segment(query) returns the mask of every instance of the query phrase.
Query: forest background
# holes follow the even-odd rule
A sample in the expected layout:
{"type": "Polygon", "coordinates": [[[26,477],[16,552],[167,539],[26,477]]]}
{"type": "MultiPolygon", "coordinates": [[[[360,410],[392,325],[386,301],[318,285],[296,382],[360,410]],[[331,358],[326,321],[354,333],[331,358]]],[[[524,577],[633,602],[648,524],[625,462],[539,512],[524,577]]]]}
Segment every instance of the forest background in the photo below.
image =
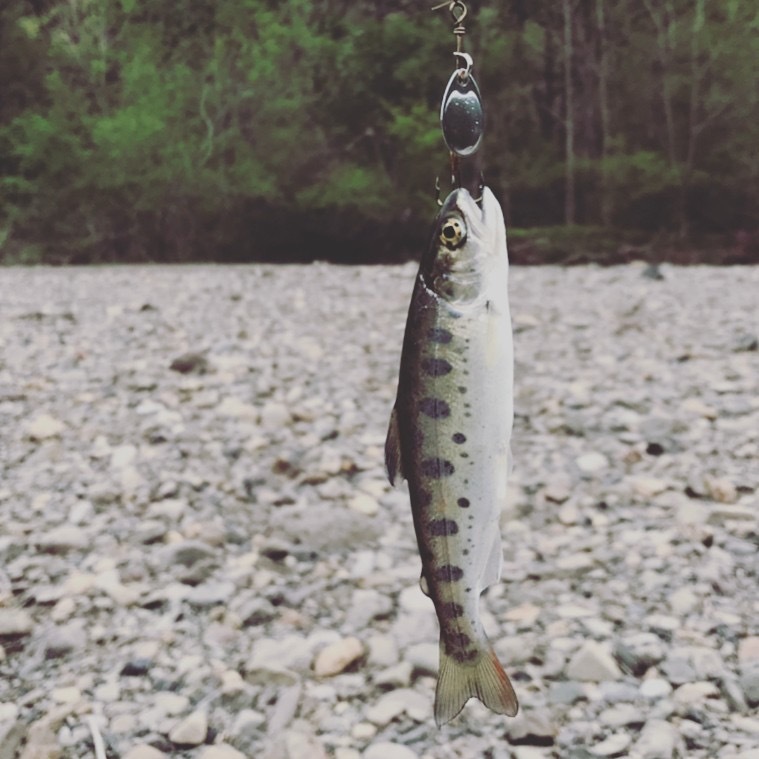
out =
{"type": "MultiPolygon", "coordinates": [[[[120,261],[395,261],[419,256],[435,213],[434,182],[437,173],[446,188],[447,157],[438,122],[439,100],[454,64],[450,17],[445,9],[432,13],[426,0],[175,0],[4,0],[0,8],[0,260],[9,263],[98,263],[120,261]]],[[[614,262],[636,257],[684,262],[759,263],[759,5],[747,0],[470,0],[465,46],[473,55],[487,114],[485,177],[503,204],[510,231],[511,256],[516,262],[614,262]]]]}

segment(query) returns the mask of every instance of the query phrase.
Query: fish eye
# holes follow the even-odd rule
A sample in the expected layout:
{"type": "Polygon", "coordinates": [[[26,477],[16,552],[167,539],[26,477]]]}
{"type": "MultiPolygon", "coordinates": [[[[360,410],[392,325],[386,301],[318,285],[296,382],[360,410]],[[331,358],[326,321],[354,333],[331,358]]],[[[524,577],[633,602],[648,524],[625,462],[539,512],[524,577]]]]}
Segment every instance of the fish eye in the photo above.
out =
{"type": "Polygon", "coordinates": [[[463,223],[457,218],[452,217],[445,220],[442,224],[439,237],[441,242],[450,249],[454,249],[458,247],[465,241],[466,233],[463,223]]]}

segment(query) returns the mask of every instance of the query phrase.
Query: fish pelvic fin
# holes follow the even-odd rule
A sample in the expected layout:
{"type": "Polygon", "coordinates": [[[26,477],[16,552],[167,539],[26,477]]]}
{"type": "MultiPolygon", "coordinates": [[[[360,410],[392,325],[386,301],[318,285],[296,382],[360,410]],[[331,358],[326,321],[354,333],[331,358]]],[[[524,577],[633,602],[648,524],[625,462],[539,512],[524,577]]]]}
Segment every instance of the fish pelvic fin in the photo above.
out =
{"type": "Polygon", "coordinates": [[[385,466],[388,479],[391,485],[394,486],[399,482],[405,478],[402,468],[401,461],[400,436],[397,415],[397,408],[394,407],[391,414],[385,445],[385,466]]]}
{"type": "Polygon", "coordinates": [[[496,713],[514,717],[518,711],[518,700],[512,685],[490,644],[486,642],[484,650],[474,663],[461,663],[445,652],[442,640],[440,650],[440,668],[435,697],[435,720],[438,728],[447,723],[457,716],[471,697],[478,698],[487,708],[496,713]]]}

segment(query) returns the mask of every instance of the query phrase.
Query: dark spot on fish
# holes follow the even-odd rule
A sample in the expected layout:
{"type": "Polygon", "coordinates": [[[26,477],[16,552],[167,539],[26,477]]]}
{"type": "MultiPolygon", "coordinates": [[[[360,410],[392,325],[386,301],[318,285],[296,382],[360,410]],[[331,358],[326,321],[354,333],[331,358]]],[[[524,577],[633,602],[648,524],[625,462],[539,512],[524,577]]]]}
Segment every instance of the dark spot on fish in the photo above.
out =
{"type": "Polygon", "coordinates": [[[462,632],[452,632],[447,635],[449,645],[454,648],[465,649],[471,644],[471,640],[469,636],[462,632]]]}
{"type": "Polygon", "coordinates": [[[447,360],[438,358],[426,358],[422,360],[422,369],[428,376],[437,377],[444,376],[451,372],[453,368],[451,364],[447,360]]]}
{"type": "Polygon", "coordinates": [[[467,388],[464,386],[459,386],[458,389],[459,392],[463,394],[464,394],[467,392],[467,388]]]}
{"type": "Polygon", "coordinates": [[[460,617],[464,615],[464,609],[462,605],[454,602],[448,602],[441,605],[440,612],[441,616],[446,619],[452,619],[460,617]]]}
{"type": "Polygon", "coordinates": [[[457,505],[461,508],[469,508],[470,506],[470,500],[464,497],[462,497],[457,500],[457,505]]]}
{"type": "Polygon", "coordinates": [[[452,438],[453,442],[457,443],[458,444],[462,444],[467,441],[466,440],[466,436],[462,433],[458,432],[453,434],[452,438]]]}
{"type": "Polygon", "coordinates": [[[425,476],[434,479],[440,479],[452,475],[455,471],[454,465],[449,461],[438,458],[426,459],[421,462],[421,473],[425,476]]]}
{"type": "Polygon", "coordinates": [[[434,419],[447,418],[450,414],[450,407],[444,400],[436,398],[423,398],[419,404],[419,410],[427,416],[434,419]]]}
{"type": "Polygon", "coordinates": [[[471,418],[472,415],[471,412],[465,412],[464,416],[467,418],[471,418]]]}
{"type": "Polygon", "coordinates": [[[467,549],[463,549],[462,552],[462,554],[466,556],[467,555],[469,554],[469,550],[467,549]]]}
{"type": "Polygon", "coordinates": [[[464,574],[462,568],[448,564],[438,567],[435,571],[435,578],[440,582],[455,582],[461,580],[464,574]]]}
{"type": "Polygon", "coordinates": [[[417,491],[416,496],[417,505],[422,508],[426,508],[431,504],[432,500],[432,494],[428,491],[421,489],[417,491]]]}
{"type": "Polygon", "coordinates": [[[442,328],[431,328],[428,332],[429,339],[433,342],[443,344],[447,344],[451,342],[453,337],[451,333],[447,330],[442,328]]]}
{"type": "Polygon", "coordinates": [[[469,458],[469,454],[465,452],[462,452],[460,455],[460,457],[465,459],[468,458],[469,458]]]}
{"type": "Polygon", "coordinates": [[[445,652],[454,659],[459,662],[473,661],[478,655],[476,647],[472,646],[472,640],[466,633],[458,632],[450,632],[444,637],[445,645],[445,652]]]}
{"type": "Polygon", "coordinates": [[[438,537],[443,537],[457,534],[459,530],[458,525],[454,520],[442,518],[431,520],[428,524],[428,531],[431,536],[438,537]]]}
{"type": "Polygon", "coordinates": [[[469,403],[464,403],[464,408],[468,408],[467,409],[471,408],[471,404],[469,403]]]}

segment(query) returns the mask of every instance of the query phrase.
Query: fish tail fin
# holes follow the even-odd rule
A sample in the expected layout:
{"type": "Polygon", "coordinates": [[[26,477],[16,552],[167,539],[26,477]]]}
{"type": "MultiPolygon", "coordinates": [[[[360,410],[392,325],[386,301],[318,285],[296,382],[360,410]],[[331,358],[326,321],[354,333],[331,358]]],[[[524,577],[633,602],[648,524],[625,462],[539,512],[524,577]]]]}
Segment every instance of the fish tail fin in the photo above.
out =
{"type": "Polygon", "coordinates": [[[491,711],[513,717],[518,713],[518,701],[510,680],[500,663],[491,645],[487,642],[476,661],[472,663],[462,663],[447,654],[441,640],[440,653],[440,666],[435,698],[435,720],[438,727],[450,721],[460,713],[468,700],[472,697],[477,697],[491,711]]]}

